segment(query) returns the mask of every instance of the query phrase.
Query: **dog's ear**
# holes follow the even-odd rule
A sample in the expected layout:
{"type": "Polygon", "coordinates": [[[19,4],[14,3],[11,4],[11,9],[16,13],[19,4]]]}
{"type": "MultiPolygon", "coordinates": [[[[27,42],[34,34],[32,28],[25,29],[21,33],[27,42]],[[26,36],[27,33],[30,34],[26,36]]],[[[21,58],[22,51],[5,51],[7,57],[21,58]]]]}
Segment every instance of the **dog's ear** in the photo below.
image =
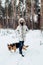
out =
{"type": "Polygon", "coordinates": [[[6,45],[9,46],[9,44],[6,45]]]}

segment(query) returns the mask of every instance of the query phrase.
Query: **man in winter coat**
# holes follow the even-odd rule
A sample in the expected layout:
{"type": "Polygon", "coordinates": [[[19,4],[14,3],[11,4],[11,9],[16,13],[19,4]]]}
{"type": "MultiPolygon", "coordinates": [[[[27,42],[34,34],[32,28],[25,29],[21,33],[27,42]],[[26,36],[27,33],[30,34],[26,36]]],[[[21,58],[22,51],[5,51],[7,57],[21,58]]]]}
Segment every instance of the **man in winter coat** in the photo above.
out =
{"type": "Polygon", "coordinates": [[[18,33],[19,37],[19,45],[20,43],[19,49],[19,53],[24,57],[23,53],[22,55],[22,50],[24,43],[25,37],[28,30],[28,28],[27,28],[25,20],[22,18],[20,18],[18,22],[19,24],[17,28],[18,33]]]}

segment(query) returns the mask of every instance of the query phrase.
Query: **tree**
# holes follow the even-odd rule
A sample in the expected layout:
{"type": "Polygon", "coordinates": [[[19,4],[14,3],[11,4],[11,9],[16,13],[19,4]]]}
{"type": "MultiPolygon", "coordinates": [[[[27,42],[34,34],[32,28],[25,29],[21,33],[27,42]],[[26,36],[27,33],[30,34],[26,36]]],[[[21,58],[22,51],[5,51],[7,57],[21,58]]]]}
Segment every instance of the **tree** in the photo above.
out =
{"type": "Polygon", "coordinates": [[[11,1],[8,6],[8,16],[11,17],[12,17],[13,11],[13,10],[12,6],[11,1]]]}
{"type": "Polygon", "coordinates": [[[2,13],[2,7],[1,2],[2,4],[1,0],[0,1],[0,16],[1,18],[3,14],[2,13]]]}
{"type": "Polygon", "coordinates": [[[8,12],[9,0],[6,0],[5,3],[5,9],[6,21],[6,25],[8,28],[8,21],[9,15],[8,17],[8,12]]]}

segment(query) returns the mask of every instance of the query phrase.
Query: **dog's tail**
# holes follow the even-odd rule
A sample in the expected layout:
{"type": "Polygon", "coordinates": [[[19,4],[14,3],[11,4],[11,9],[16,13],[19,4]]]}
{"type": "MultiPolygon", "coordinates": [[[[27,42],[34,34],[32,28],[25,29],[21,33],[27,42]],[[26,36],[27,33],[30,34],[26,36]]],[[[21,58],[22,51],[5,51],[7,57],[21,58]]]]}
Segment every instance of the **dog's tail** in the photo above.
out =
{"type": "Polygon", "coordinates": [[[30,47],[28,45],[25,47],[30,47]]]}

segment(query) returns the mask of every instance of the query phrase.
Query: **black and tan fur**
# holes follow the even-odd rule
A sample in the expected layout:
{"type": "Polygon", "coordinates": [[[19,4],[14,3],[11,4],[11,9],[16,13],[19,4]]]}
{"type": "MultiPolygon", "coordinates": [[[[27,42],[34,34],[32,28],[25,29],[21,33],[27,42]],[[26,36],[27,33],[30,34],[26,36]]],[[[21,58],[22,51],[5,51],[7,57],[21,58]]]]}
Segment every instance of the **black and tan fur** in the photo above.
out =
{"type": "MultiPolygon", "coordinates": [[[[19,43],[12,43],[14,44],[9,44],[7,45],[9,50],[12,51],[10,50],[14,50],[14,53],[18,47],[19,49],[19,43]]],[[[24,50],[26,50],[28,48],[28,44],[26,47],[24,44],[23,49],[24,50]]]]}

